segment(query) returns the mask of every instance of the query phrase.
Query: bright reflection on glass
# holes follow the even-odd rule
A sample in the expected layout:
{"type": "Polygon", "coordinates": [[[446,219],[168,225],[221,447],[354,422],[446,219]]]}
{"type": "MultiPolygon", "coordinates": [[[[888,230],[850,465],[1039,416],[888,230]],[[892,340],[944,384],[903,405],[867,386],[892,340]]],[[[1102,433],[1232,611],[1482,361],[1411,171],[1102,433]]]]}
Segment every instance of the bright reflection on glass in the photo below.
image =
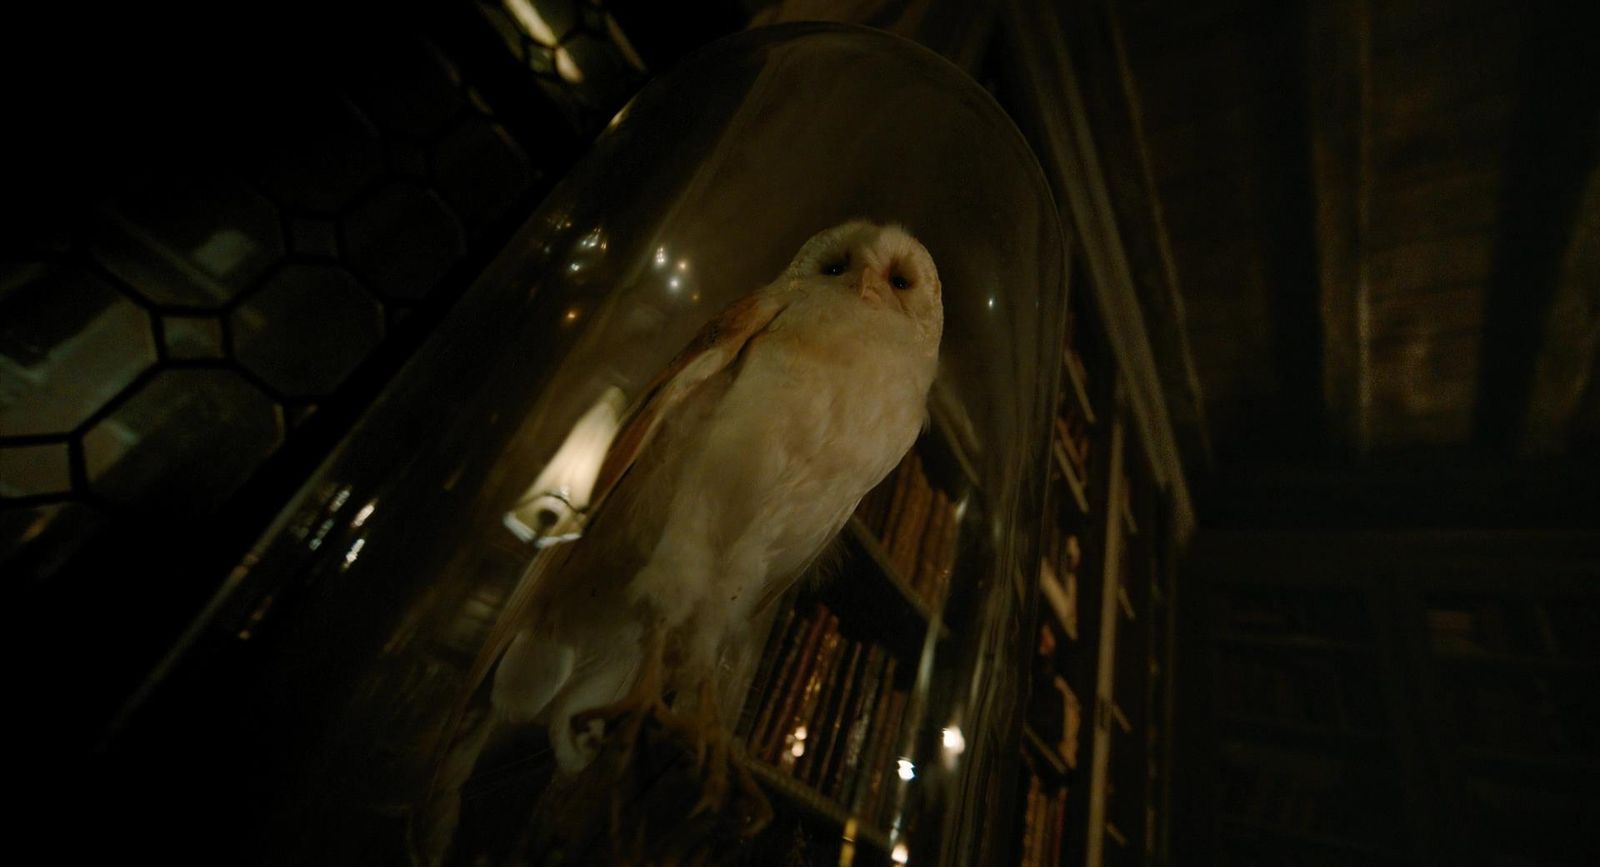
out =
{"type": "Polygon", "coordinates": [[[556,48],[554,52],[555,63],[558,74],[567,81],[574,84],[580,83],[585,79],[581,71],[566,48],[556,48]]]}
{"type": "Polygon", "coordinates": [[[900,865],[904,865],[908,863],[909,857],[909,851],[907,845],[904,841],[899,841],[894,845],[891,856],[894,863],[900,865]]]}
{"type": "Polygon", "coordinates": [[[915,778],[915,765],[907,758],[901,757],[898,761],[898,768],[897,772],[900,779],[909,782],[915,778]]]}
{"type": "Polygon", "coordinates": [[[681,288],[681,279],[675,276],[668,281],[669,288],[675,291],[681,288]]]}
{"type": "Polygon", "coordinates": [[[348,550],[344,558],[343,569],[348,569],[356,561],[365,545],[365,538],[358,538],[351,546],[348,550]]]}
{"type": "Polygon", "coordinates": [[[654,257],[654,265],[659,268],[666,266],[668,259],[665,247],[661,247],[656,250],[654,257]]]}
{"type": "Polygon", "coordinates": [[[996,299],[992,296],[987,299],[987,305],[989,309],[993,309],[995,307],[996,299]]]}
{"type": "Polygon", "coordinates": [[[506,527],[521,540],[542,547],[578,538],[582,531],[584,510],[588,508],[600,467],[619,426],[627,401],[621,389],[613,386],[607,388],[600,398],[578,421],[550,462],[524,494],[516,507],[506,513],[503,520],[506,527]]]}
{"type": "Polygon", "coordinates": [[[943,728],[942,733],[942,763],[945,768],[953,770],[957,763],[959,756],[964,752],[966,745],[963,733],[959,727],[953,725],[943,728]]]}
{"type": "Polygon", "coordinates": [[[943,729],[942,734],[942,742],[945,749],[958,754],[964,751],[965,747],[964,735],[958,727],[952,726],[943,729]]]}
{"type": "Polygon", "coordinates": [[[358,528],[362,526],[375,510],[376,506],[376,500],[368,502],[354,517],[351,524],[352,528],[358,528]]]}
{"type": "Polygon", "coordinates": [[[529,0],[504,0],[504,6],[513,15],[524,31],[538,43],[547,48],[553,48],[557,72],[564,79],[572,83],[581,83],[584,79],[582,73],[568,51],[564,48],[557,47],[558,38],[553,29],[529,0]]]}

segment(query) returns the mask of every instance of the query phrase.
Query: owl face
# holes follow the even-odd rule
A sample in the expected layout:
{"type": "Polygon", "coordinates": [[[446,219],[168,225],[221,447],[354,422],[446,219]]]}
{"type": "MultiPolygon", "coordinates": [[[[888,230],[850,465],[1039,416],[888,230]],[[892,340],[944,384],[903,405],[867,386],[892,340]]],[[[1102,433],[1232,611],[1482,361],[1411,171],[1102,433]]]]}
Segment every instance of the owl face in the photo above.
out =
{"type": "Polygon", "coordinates": [[[925,247],[899,225],[880,225],[859,219],[822,231],[806,242],[788,268],[788,276],[796,283],[826,291],[848,292],[866,305],[904,315],[914,323],[923,341],[936,349],[942,330],[941,286],[933,260],[925,247]]]}

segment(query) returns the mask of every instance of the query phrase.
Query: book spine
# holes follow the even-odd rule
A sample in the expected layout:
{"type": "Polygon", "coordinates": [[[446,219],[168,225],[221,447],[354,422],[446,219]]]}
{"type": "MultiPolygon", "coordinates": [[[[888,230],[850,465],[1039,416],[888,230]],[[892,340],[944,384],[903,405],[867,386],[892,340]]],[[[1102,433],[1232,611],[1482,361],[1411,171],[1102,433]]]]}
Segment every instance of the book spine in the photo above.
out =
{"type": "Polygon", "coordinates": [[[799,704],[790,720],[789,728],[782,732],[777,740],[779,753],[775,758],[783,769],[793,771],[795,764],[811,745],[818,705],[838,657],[842,639],[837,630],[838,618],[830,614],[826,634],[821,647],[818,659],[807,680],[799,704]],[[789,737],[793,737],[794,743],[789,743],[789,737]]]}
{"type": "Polygon", "coordinates": [[[874,645],[869,651],[867,678],[859,692],[858,702],[834,780],[827,789],[840,802],[850,803],[874,713],[876,709],[882,682],[886,677],[892,679],[894,661],[882,647],[874,645]]]}
{"type": "Polygon", "coordinates": [[[774,762],[790,730],[785,727],[795,710],[806,682],[817,661],[818,652],[827,629],[831,614],[825,607],[819,605],[814,614],[804,641],[798,648],[792,674],[784,683],[782,689],[775,697],[773,712],[766,727],[761,734],[756,755],[766,761],[774,762]]]}
{"type": "Polygon", "coordinates": [[[883,725],[879,734],[878,756],[874,763],[872,780],[867,792],[866,807],[862,812],[870,821],[881,822],[890,793],[894,790],[893,780],[898,774],[898,757],[897,750],[900,728],[909,693],[897,690],[891,694],[888,714],[883,719],[883,725]]]}
{"type": "Polygon", "coordinates": [[[862,643],[846,640],[840,656],[841,661],[827,687],[827,695],[819,707],[812,739],[797,769],[797,777],[810,784],[817,785],[837,739],[845,704],[853,687],[863,650],[862,643]]]}

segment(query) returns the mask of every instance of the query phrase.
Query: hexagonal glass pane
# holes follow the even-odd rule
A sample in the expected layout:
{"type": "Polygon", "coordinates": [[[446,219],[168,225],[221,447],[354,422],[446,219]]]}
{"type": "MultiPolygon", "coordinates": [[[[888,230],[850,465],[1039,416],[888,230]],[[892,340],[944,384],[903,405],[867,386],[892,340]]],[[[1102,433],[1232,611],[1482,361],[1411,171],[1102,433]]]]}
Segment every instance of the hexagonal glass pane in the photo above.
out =
{"type": "Polygon", "coordinates": [[[272,275],[259,293],[251,296],[232,316],[236,360],[283,394],[301,396],[326,394],[334,390],[383,338],[383,311],[378,302],[361,288],[354,277],[342,268],[320,265],[291,265],[272,275]]]}
{"type": "Polygon", "coordinates": [[[71,490],[70,458],[67,444],[62,442],[38,445],[16,446],[0,446],[0,497],[25,497],[65,493],[71,490]]]}
{"type": "Polygon", "coordinates": [[[223,338],[221,320],[212,316],[169,316],[163,318],[162,322],[167,352],[170,357],[176,359],[218,359],[224,356],[223,338]]]}
{"type": "Polygon", "coordinates": [[[281,443],[284,425],[277,405],[237,373],[219,369],[176,369],[163,371],[82,437],[90,488],[107,499],[125,505],[168,510],[171,517],[179,518],[213,509],[238,488],[281,443]]]}
{"type": "Polygon", "coordinates": [[[127,298],[85,270],[69,267],[32,264],[10,267],[0,274],[0,435],[11,436],[67,433],[80,425],[157,359],[149,315],[127,298]]]}
{"type": "Polygon", "coordinates": [[[455,216],[436,194],[413,183],[401,181],[388,185],[355,207],[344,220],[347,255],[353,270],[384,295],[417,300],[430,292],[465,250],[464,231],[455,216]]]}
{"type": "Polygon", "coordinates": [[[103,265],[145,297],[159,304],[210,308],[219,307],[255,283],[284,252],[277,211],[270,202],[233,177],[217,176],[200,178],[163,178],[116,198],[103,209],[91,243],[93,253],[103,265]]]}

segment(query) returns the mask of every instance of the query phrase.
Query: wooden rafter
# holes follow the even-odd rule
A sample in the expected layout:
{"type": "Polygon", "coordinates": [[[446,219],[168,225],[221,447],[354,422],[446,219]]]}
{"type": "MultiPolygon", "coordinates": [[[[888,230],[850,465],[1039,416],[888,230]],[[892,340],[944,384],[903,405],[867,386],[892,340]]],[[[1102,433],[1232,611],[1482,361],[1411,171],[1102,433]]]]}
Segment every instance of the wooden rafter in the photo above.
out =
{"type": "Polygon", "coordinates": [[[1370,171],[1368,167],[1371,90],[1371,42],[1368,0],[1312,0],[1306,9],[1306,74],[1316,246],[1322,330],[1322,389],[1325,412],[1334,429],[1334,439],[1356,455],[1365,454],[1370,447],[1371,366],[1369,356],[1369,297],[1365,249],[1370,171]]]}

